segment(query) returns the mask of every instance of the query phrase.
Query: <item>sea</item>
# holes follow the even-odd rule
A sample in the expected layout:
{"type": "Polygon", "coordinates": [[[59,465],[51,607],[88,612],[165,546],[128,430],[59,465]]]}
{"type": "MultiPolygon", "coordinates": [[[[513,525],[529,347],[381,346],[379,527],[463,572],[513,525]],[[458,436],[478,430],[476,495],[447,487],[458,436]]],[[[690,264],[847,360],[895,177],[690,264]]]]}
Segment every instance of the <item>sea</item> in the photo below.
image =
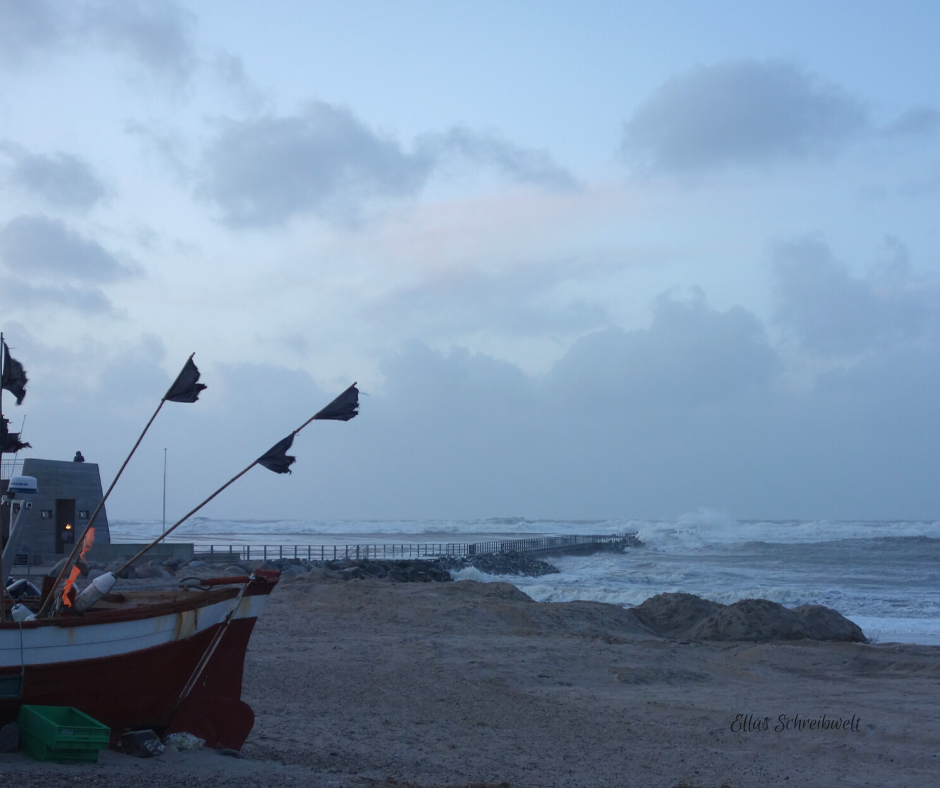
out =
{"type": "MultiPolygon", "coordinates": [[[[508,581],[539,602],[590,600],[631,607],[661,592],[685,592],[726,604],[747,598],[766,598],[789,607],[818,603],[835,609],[859,625],[872,641],[940,645],[940,521],[733,520],[714,512],[700,511],[669,520],[544,520],[515,517],[474,520],[233,520],[194,518],[177,529],[169,540],[225,549],[252,546],[252,553],[264,545],[292,556],[295,545],[303,556],[310,545],[399,544],[444,544],[527,538],[546,535],[635,534],[644,545],[623,554],[602,553],[586,556],[554,556],[549,559],[561,572],[536,578],[487,576],[472,568],[455,573],[455,580],[508,581]]],[[[160,534],[160,520],[117,520],[110,523],[113,542],[146,542],[160,534]]]]}

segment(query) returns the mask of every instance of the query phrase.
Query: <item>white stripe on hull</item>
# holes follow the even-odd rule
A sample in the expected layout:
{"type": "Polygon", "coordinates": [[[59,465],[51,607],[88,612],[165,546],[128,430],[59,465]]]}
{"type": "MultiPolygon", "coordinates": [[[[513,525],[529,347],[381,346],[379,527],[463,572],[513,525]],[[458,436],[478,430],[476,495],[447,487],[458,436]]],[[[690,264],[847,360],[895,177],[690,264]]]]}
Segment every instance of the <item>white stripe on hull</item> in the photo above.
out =
{"type": "Polygon", "coordinates": [[[240,598],[235,597],[192,610],[133,620],[74,626],[45,626],[33,628],[0,630],[0,668],[71,662],[126,654],[182,640],[222,622],[237,603],[233,618],[257,618],[267,598],[266,594],[240,598]]]}

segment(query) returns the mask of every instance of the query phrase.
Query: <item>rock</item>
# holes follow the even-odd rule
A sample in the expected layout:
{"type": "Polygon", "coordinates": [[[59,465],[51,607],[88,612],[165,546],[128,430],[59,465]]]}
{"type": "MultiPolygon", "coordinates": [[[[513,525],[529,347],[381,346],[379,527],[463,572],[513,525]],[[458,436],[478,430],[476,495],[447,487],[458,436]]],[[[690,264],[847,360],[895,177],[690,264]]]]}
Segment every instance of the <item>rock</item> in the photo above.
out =
{"type": "Polygon", "coordinates": [[[227,576],[238,576],[246,574],[246,570],[242,567],[237,565],[230,565],[221,570],[227,576]]]}
{"type": "Polygon", "coordinates": [[[106,573],[102,569],[98,568],[90,570],[87,578],[89,582],[106,573]]]}
{"type": "Polygon", "coordinates": [[[188,563],[188,568],[195,569],[206,568],[210,565],[206,562],[201,560],[196,559],[188,563]]]}
{"type": "Polygon", "coordinates": [[[539,577],[549,574],[559,573],[558,569],[549,563],[531,556],[514,552],[483,554],[460,557],[443,557],[437,559],[432,563],[444,571],[457,571],[471,566],[484,574],[539,577]]]}
{"type": "Polygon", "coordinates": [[[223,756],[231,757],[235,758],[240,759],[244,757],[240,751],[232,749],[223,748],[223,749],[216,750],[216,754],[223,756]]]}
{"type": "Polygon", "coordinates": [[[665,593],[651,598],[630,610],[638,621],[658,636],[686,640],[754,642],[790,641],[801,639],[866,642],[861,629],[836,611],[822,606],[809,605],[791,609],[766,599],[746,599],[727,606],[689,594],[677,593],[665,593]]]}
{"type": "Polygon", "coordinates": [[[136,576],[136,571],[133,565],[120,574],[117,574],[117,570],[128,560],[132,557],[128,555],[117,559],[108,566],[108,571],[113,573],[118,577],[122,579],[134,579],[136,576]]]}
{"type": "Polygon", "coordinates": [[[302,566],[298,565],[291,565],[281,572],[285,576],[298,576],[306,574],[308,570],[302,566]]]}
{"type": "Polygon", "coordinates": [[[135,567],[134,570],[137,579],[156,579],[162,577],[162,571],[151,564],[143,564],[145,565],[135,567]]]}
{"type": "Polygon", "coordinates": [[[819,605],[804,605],[793,609],[794,613],[800,617],[811,638],[815,640],[825,640],[849,642],[867,642],[862,629],[833,609],[819,605]]]}
{"type": "Polygon", "coordinates": [[[721,607],[718,611],[702,620],[684,633],[685,638],[695,640],[762,642],[778,640],[797,640],[809,637],[809,630],[797,614],[777,603],[763,599],[745,599],[730,605],[721,607]]]}
{"type": "Polygon", "coordinates": [[[706,618],[722,609],[723,605],[690,594],[680,593],[663,593],[650,598],[631,610],[639,621],[661,636],[673,638],[682,637],[685,632],[706,618]]]}
{"type": "Polygon", "coordinates": [[[142,758],[149,758],[161,755],[164,751],[164,747],[159,738],[153,730],[141,730],[124,733],[119,742],[119,750],[126,754],[142,758]]]}
{"type": "Polygon", "coordinates": [[[174,572],[179,570],[179,569],[185,562],[182,558],[171,558],[162,562],[163,567],[174,572]]]}
{"type": "Polygon", "coordinates": [[[19,728],[18,723],[14,721],[0,727],[0,753],[14,752],[19,749],[19,728]]]}

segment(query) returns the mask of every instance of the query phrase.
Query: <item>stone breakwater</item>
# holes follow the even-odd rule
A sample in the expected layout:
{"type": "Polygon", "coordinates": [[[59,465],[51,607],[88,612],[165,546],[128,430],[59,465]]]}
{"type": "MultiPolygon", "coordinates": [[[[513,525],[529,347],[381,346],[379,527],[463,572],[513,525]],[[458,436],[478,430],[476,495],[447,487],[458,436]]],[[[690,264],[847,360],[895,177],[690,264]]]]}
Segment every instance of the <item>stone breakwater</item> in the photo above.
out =
{"type": "MultiPolygon", "coordinates": [[[[461,557],[445,557],[433,560],[401,559],[360,559],[344,558],[326,561],[312,561],[301,559],[285,558],[266,561],[235,561],[228,564],[211,564],[198,560],[187,562],[180,559],[158,560],[139,564],[124,571],[120,577],[125,580],[169,580],[185,576],[188,570],[216,569],[225,575],[247,574],[256,569],[276,569],[288,576],[299,576],[316,569],[332,573],[345,580],[370,578],[387,579],[396,582],[448,582],[452,580],[451,572],[472,567],[485,574],[536,577],[559,572],[557,568],[545,561],[522,553],[509,552],[461,557]]],[[[116,571],[124,562],[119,558],[111,566],[90,562],[86,578],[89,582],[107,571],[116,571]]]]}

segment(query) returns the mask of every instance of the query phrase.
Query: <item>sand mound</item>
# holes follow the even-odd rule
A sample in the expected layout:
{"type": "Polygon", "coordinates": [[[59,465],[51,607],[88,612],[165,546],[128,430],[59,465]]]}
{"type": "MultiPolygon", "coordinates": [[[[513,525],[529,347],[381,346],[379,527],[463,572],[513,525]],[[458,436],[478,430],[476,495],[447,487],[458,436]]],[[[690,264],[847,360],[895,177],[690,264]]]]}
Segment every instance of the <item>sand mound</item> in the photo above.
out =
{"type": "Polygon", "coordinates": [[[654,596],[632,610],[638,619],[658,636],[696,640],[762,642],[805,639],[834,641],[865,642],[864,635],[859,627],[834,610],[819,605],[806,605],[791,610],[777,603],[762,599],[748,599],[726,606],[687,594],[673,593],[654,596]]]}

